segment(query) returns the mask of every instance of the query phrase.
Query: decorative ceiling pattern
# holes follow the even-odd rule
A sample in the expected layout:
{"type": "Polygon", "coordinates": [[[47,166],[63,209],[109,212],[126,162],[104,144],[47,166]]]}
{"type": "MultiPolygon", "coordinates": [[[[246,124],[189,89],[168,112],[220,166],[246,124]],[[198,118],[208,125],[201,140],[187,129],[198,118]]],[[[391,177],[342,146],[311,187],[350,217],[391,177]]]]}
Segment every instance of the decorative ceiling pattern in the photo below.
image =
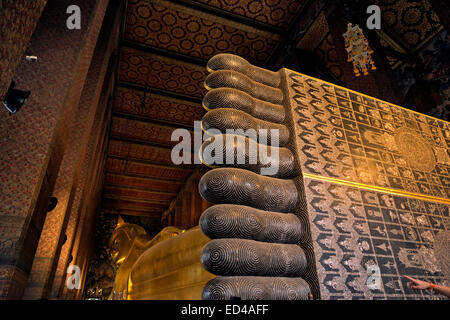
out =
{"type": "Polygon", "coordinates": [[[329,32],[328,34],[314,51],[322,62],[325,67],[339,80],[343,81],[343,72],[340,66],[335,47],[333,42],[333,38],[329,32]]]}
{"type": "Polygon", "coordinates": [[[321,13],[310,27],[307,33],[301,39],[297,45],[297,48],[310,51],[314,51],[329,33],[329,27],[325,15],[322,11],[321,13]]]}
{"type": "MultiPolygon", "coordinates": [[[[380,44],[385,50],[390,48],[391,47],[391,43],[388,42],[386,38],[380,38],[380,44]]],[[[390,56],[385,57],[387,58],[388,62],[391,67],[395,66],[399,61],[397,58],[390,56]]]]}
{"type": "Polygon", "coordinates": [[[213,7],[219,8],[235,14],[250,18],[260,22],[280,27],[288,27],[291,23],[298,12],[306,2],[306,0],[245,0],[241,1],[233,0],[197,0],[197,2],[203,3],[213,7]]]}
{"type": "MultiPolygon", "coordinates": [[[[382,26],[381,30],[377,30],[381,46],[385,49],[385,54],[389,64],[394,69],[404,62],[405,58],[409,58],[427,44],[429,40],[436,36],[443,28],[438,16],[427,0],[376,0],[375,3],[380,6],[382,14],[382,26]]],[[[326,19],[322,11],[311,25],[305,34],[297,44],[297,48],[305,50],[319,54],[322,61],[327,69],[335,76],[339,78],[335,63],[327,55],[332,53],[334,45],[327,37],[329,37],[329,30],[326,19]]]]}
{"type": "Polygon", "coordinates": [[[438,16],[427,0],[401,0],[397,1],[379,0],[375,0],[376,4],[379,5],[382,11],[383,27],[379,34],[381,47],[383,47],[388,61],[391,67],[395,69],[403,63],[405,58],[409,59],[426,46],[430,39],[436,36],[443,28],[438,16]],[[404,58],[401,58],[402,54],[404,58]]]}
{"type": "MultiPolygon", "coordinates": [[[[275,47],[279,37],[265,32],[254,30],[236,23],[218,18],[200,11],[186,9],[171,2],[159,0],[129,1],[128,14],[125,31],[125,39],[196,57],[208,59],[216,54],[225,52],[241,55],[252,63],[263,64],[275,47]]],[[[284,15],[275,13],[274,16],[282,17],[284,15]]]]}
{"type": "Polygon", "coordinates": [[[436,14],[432,9],[428,1],[420,0],[416,1],[406,0],[398,0],[394,1],[390,0],[375,0],[376,4],[380,6],[382,10],[382,15],[383,19],[395,33],[399,35],[403,40],[411,49],[415,49],[432,36],[438,32],[440,25],[440,21],[436,14]]]}
{"type": "Polygon", "coordinates": [[[204,80],[207,76],[207,72],[204,66],[200,66],[187,63],[130,48],[123,47],[121,51],[121,58],[120,65],[119,80],[140,85],[145,87],[156,88],[172,92],[193,96],[200,98],[205,94],[206,90],[203,85],[204,80]]]}
{"type": "Polygon", "coordinates": [[[154,94],[149,94],[142,92],[119,87],[117,88],[114,106],[114,113],[130,114],[150,119],[165,121],[172,123],[188,125],[193,126],[194,121],[202,118],[205,112],[203,108],[197,104],[192,103],[181,100],[166,97],[154,94]]]}
{"type": "Polygon", "coordinates": [[[171,136],[174,128],[163,126],[142,121],[138,120],[133,120],[122,118],[116,117],[112,117],[111,134],[112,137],[119,137],[136,141],[148,142],[151,141],[157,144],[162,145],[166,145],[170,146],[178,143],[175,141],[171,141],[171,136]]]}

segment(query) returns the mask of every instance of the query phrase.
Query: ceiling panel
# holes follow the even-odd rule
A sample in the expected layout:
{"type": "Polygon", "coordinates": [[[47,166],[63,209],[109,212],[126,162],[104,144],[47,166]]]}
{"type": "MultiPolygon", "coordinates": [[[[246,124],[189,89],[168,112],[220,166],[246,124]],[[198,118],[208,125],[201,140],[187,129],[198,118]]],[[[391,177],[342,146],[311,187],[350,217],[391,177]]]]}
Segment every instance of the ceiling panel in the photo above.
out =
{"type": "Polygon", "coordinates": [[[138,211],[143,213],[143,215],[148,215],[149,213],[160,212],[168,205],[157,203],[151,203],[132,201],[126,200],[112,199],[108,199],[104,197],[102,204],[102,208],[105,210],[116,212],[120,214],[120,211],[124,211],[129,210],[134,211],[138,211]]]}
{"type": "MultiPolygon", "coordinates": [[[[280,39],[278,35],[262,31],[197,10],[187,8],[172,2],[160,0],[142,0],[129,2],[125,31],[125,39],[187,55],[207,59],[219,53],[232,53],[240,55],[254,64],[261,65],[268,59],[280,39]]],[[[289,18],[298,11],[300,4],[293,4],[297,1],[282,1],[288,6],[282,9],[280,4],[271,12],[272,20],[286,21],[286,12],[289,18]]],[[[267,16],[271,9],[266,4],[264,10],[259,10],[258,16],[267,16]]],[[[249,8],[255,8],[254,3],[249,8]]]]}
{"type": "Polygon", "coordinates": [[[158,147],[141,144],[127,142],[111,139],[109,144],[108,153],[110,155],[118,157],[147,161],[164,164],[172,164],[171,157],[171,149],[167,148],[158,147]]]}
{"type": "Polygon", "coordinates": [[[115,174],[106,174],[104,182],[105,186],[116,186],[127,187],[145,190],[150,191],[159,191],[163,190],[172,193],[176,193],[179,189],[182,184],[181,182],[177,182],[158,180],[156,179],[128,177],[115,174]]]}
{"type": "Polygon", "coordinates": [[[156,120],[167,121],[171,123],[182,124],[194,127],[194,121],[202,118],[205,112],[201,105],[181,100],[135,90],[133,90],[126,88],[118,87],[116,93],[114,108],[114,112],[134,115],[149,119],[156,120]]]}
{"type": "Polygon", "coordinates": [[[173,167],[152,165],[123,160],[117,159],[108,158],[106,164],[106,171],[111,173],[115,173],[125,175],[140,177],[158,178],[164,180],[169,180],[184,181],[191,172],[191,170],[181,168],[174,166],[173,167]]]}
{"type": "Polygon", "coordinates": [[[153,54],[132,48],[126,47],[122,47],[121,52],[121,58],[119,66],[119,80],[140,85],[146,87],[152,87],[167,91],[201,98],[207,92],[203,84],[207,74],[205,67],[153,54]]]}
{"type": "Polygon", "coordinates": [[[177,141],[171,141],[172,132],[177,128],[164,126],[143,121],[129,119],[113,116],[111,127],[111,137],[116,137],[128,139],[135,141],[148,142],[152,142],[160,145],[173,146],[177,144],[177,141]]]}
{"type": "Polygon", "coordinates": [[[195,0],[198,2],[234,13],[243,16],[253,19],[260,22],[280,27],[288,27],[294,18],[298,13],[306,1],[307,0],[195,0]]]}
{"type": "Polygon", "coordinates": [[[110,186],[106,186],[103,191],[106,198],[124,199],[135,200],[139,200],[151,202],[155,202],[168,203],[172,198],[175,194],[165,192],[149,191],[138,190],[123,188],[110,186]]]}
{"type": "Polygon", "coordinates": [[[436,14],[432,9],[428,1],[422,0],[413,1],[409,0],[398,0],[394,1],[390,0],[376,0],[375,2],[381,7],[383,19],[394,32],[403,39],[403,42],[413,49],[419,46],[431,36],[437,33],[440,27],[440,21],[436,14]]]}

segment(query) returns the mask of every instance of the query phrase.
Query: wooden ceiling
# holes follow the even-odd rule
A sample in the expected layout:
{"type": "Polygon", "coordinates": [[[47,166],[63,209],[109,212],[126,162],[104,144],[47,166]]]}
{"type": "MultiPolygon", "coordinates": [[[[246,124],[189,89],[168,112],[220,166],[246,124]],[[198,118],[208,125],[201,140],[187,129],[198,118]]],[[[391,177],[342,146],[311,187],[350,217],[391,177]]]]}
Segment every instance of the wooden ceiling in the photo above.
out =
{"type": "Polygon", "coordinates": [[[120,57],[109,139],[108,156],[106,164],[106,175],[104,184],[102,210],[107,213],[151,217],[156,223],[193,170],[193,165],[174,166],[171,160],[171,150],[175,143],[171,141],[172,130],[179,128],[193,130],[195,120],[200,120],[205,112],[201,106],[201,100],[206,91],[204,87],[207,60],[216,54],[224,52],[238,54],[254,64],[264,67],[277,46],[283,39],[283,31],[290,26],[299,15],[306,1],[292,0],[239,1],[230,0],[167,1],[163,0],[128,0],[122,38],[120,45],[120,57]]]}
{"type": "MultiPolygon", "coordinates": [[[[376,4],[380,7],[382,15],[382,26],[381,30],[377,30],[377,34],[387,59],[392,69],[395,69],[404,63],[416,59],[415,55],[423,48],[427,45],[428,41],[433,38],[443,30],[443,26],[436,13],[431,6],[428,0],[375,0],[372,4],[376,4]]],[[[311,52],[315,54],[323,65],[337,80],[342,82],[342,71],[336,54],[334,41],[331,35],[323,10],[311,25],[307,32],[300,40],[297,45],[297,48],[311,52]]],[[[346,23],[346,18],[342,17],[344,23],[346,23]]],[[[346,0],[335,0],[345,2],[346,0]]],[[[351,21],[355,24],[357,21],[351,21]]],[[[366,10],[359,10],[363,12],[366,10]]]]}
{"type": "MultiPolygon", "coordinates": [[[[201,119],[205,111],[201,108],[201,100],[206,91],[203,84],[207,73],[205,67],[208,59],[218,53],[224,52],[238,54],[253,64],[266,68],[280,53],[288,35],[298,26],[309,24],[308,30],[297,43],[298,48],[315,53],[335,79],[340,79],[341,73],[333,52],[334,46],[323,12],[324,0],[180,0],[176,1],[154,0],[128,0],[120,48],[120,57],[110,133],[103,198],[103,211],[117,214],[153,217],[156,224],[193,169],[193,165],[174,166],[170,158],[172,146],[177,143],[171,141],[172,130],[179,128],[193,130],[194,121],[201,119]]],[[[406,56],[416,51],[442,28],[437,17],[426,0],[411,1],[407,0],[394,1],[376,0],[383,12],[383,32],[379,34],[393,67],[397,65],[402,54],[406,56]]]]}

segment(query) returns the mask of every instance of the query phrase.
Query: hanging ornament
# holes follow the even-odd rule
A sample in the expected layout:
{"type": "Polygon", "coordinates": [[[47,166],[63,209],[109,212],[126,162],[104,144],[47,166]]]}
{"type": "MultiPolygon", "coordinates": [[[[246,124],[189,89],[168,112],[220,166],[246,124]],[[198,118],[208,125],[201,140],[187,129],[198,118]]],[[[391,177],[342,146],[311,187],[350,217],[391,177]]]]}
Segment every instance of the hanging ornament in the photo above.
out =
{"type": "Polygon", "coordinates": [[[372,70],[376,70],[371,54],[374,52],[370,47],[368,41],[365,37],[362,30],[358,25],[353,26],[349,22],[347,32],[343,34],[345,41],[345,46],[348,56],[348,62],[353,62],[354,72],[357,78],[363,73],[363,75],[368,75],[369,68],[372,70]]]}

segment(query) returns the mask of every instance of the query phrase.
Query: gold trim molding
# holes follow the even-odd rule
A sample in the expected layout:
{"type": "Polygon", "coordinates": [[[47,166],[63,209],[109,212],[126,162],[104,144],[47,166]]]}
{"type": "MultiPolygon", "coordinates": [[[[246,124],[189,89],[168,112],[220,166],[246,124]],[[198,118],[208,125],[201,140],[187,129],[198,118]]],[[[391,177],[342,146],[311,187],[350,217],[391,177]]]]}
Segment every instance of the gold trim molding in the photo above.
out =
{"type": "Polygon", "coordinates": [[[402,190],[382,187],[378,186],[365,184],[346,180],[328,177],[311,174],[307,173],[303,173],[303,178],[307,178],[312,180],[316,180],[329,182],[341,185],[374,191],[412,198],[422,200],[436,202],[445,204],[450,205],[450,199],[442,198],[423,194],[410,192],[402,190]]]}

